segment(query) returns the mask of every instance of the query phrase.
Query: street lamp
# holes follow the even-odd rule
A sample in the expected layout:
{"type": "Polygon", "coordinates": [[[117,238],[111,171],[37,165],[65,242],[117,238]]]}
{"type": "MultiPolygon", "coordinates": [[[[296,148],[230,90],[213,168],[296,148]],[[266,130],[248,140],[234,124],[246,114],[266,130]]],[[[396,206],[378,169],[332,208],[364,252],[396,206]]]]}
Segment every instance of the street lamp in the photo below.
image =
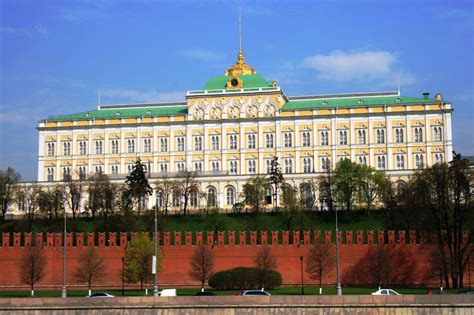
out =
{"type": "MultiPolygon", "coordinates": [[[[154,253],[152,270],[154,273],[154,288],[153,293],[154,297],[158,297],[159,296],[158,287],[158,266],[157,264],[158,260],[157,239],[157,210],[159,205],[155,205],[154,218],[154,253]]],[[[162,197],[162,192],[160,191],[158,196],[160,201],[162,197]]]]}
{"type": "Polygon", "coordinates": [[[122,278],[121,276],[122,284],[122,296],[124,296],[124,267],[125,259],[124,255],[121,259],[122,263],[122,278]]]}
{"type": "Polygon", "coordinates": [[[61,295],[62,299],[67,297],[66,284],[66,280],[67,274],[66,276],[67,269],[66,271],[67,253],[67,244],[66,235],[67,237],[66,220],[67,216],[66,215],[66,207],[64,210],[64,224],[63,243],[63,282],[62,286],[61,295]]]}
{"type": "Polygon", "coordinates": [[[303,273],[303,256],[300,256],[300,262],[301,278],[301,294],[304,295],[304,290],[303,273]]]}
{"type": "Polygon", "coordinates": [[[335,213],[335,217],[336,225],[335,229],[336,233],[336,273],[337,279],[336,290],[336,294],[338,295],[342,295],[342,290],[340,280],[339,259],[340,261],[339,252],[339,240],[338,235],[339,237],[338,230],[338,217],[337,215],[338,211],[336,206],[335,213]]]}

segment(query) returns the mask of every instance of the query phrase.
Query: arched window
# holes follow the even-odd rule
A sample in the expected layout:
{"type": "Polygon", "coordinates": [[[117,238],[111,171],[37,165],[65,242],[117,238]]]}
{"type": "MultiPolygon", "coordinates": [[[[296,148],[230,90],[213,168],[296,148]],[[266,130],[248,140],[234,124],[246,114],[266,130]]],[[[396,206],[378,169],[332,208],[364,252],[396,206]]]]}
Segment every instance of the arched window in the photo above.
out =
{"type": "Polygon", "coordinates": [[[417,127],[414,129],[414,133],[415,137],[414,138],[414,142],[423,142],[423,129],[421,127],[417,127]]]}
{"type": "Polygon", "coordinates": [[[273,194],[273,187],[270,185],[269,184],[266,188],[265,193],[265,203],[268,204],[272,204],[273,194]]]}
{"type": "Polygon", "coordinates": [[[235,202],[235,189],[232,187],[227,187],[226,192],[226,204],[229,205],[233,205],[235,202]]]}
{"type": "Polygon", "coordinates": [[[199,194],[196,188],[192,189],[189,196],[189,200],[190,206],[195,208],[198,207],[198,198],[199,194]]]}
{"type": "Polygon", "coordinates": [[[407,187],[407,183],[405,181],[401,180],[400,180],[398,181],[397,181],[395,186],[396,188],[396,194],[399,196],[405,191],[407,187]]]}
{"type": "Polygon", "coordinates": [[[172,206],[175,207],[179,207],[180,203],[180,190],[176,188],[174,188],[172,194],[172,206]]]}
{"type": "Polygon", "coordinates": [[[163,190],[161,189],[157,189],[155,195],[156,196],[155,205],[159,208],[163,208],[164,204],[164,197],[163,190]]]}
{"type": "Polygon", "coordinates": [[[207,202],[208,206],[213,207],[217,205],[217,199],[216,201],[217,192],[215,188],[213,187],[209,187],[207,191],[207,202]]]}

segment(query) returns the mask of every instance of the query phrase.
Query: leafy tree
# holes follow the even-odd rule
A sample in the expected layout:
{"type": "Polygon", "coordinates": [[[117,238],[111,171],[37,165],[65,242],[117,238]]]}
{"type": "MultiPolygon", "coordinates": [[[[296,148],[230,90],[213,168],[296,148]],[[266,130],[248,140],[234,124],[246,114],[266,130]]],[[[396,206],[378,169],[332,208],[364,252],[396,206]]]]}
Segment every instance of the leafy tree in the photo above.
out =
{"type": "Polygon", "coordinates": [[[112,183],[108,177],[104,177],[102,183],[104,200],[103,203],[102,211],[104,218],[104,231],[108,233],[108,220],[109,216],[114,214],[115,210],[120,204],[119,198],[120,200],[121,189],[118,184],[112,183]]]}
{"type": "Polygon", "coordinates": [[[198,190],[199,186],[198,182],[196,179],[197,172],[193,171],[189,171],[185,169],[185,170],[178,172],[177,176],[179,179],[176,183],[174,189],[178,189],[181,193],[183,198],[183,214],[186,215],[187,213],[187,209],[189,198],[191,194],[194,190],[198,190]]]}
{"type": "Polygon", "coordinates": [[[264,207],[265,201],[266,189],[269,183],[267,178],[264,176],[254,176],[249,178],[243,186],[243,191],[245,200],[245,204],[250,205],[252,208],[254,213],[256,214],[260,212],[260,209],[264,207]]]}
{"type": "Polygon", "coordinates": [[[131,241],[125,251],[125,264],[124,277],[129,283],[140,282],[140,288],[143,289],[144,284],[148,284],[152,278],[152,258],[154,254],[153,242],[147,235],[139,235],[131,241]]]}
{"type": "Polygon", "coordinates": [[[273,199],[274,207],[274,211],[276,210],[278,203],[277,197],[278,195],[279,186],[283,185],[284,183],[284,179],[283,174],[281,170],[277,156],[274,156],[271,162],[271,168],[269,176],[269,182],[273,184],[274,188],[274,201],[273,199]]]}
{"type": "Polygon", "coordinates": [[[386,178],[384,172],[374,170],[372,167],[364,165],[360,165],[360,174],[361,178],[360,187],[360,195],[361,199],[366,205],[368,211],[372,210],[372,206],[376,199],[380,197],[383,193],[384,184],[386,183],[386,178]]]}
{"type": "Polygon", "coordinates": [[[149,184],[145,172],[143,165],[141,161],[138,157],[132,171],[126,176],[126,180],[128,195],[132,200],[134,205],[137,205],[139,216],[141,212],[142,205],[140,201],[152,194],[152,189],[149,184]]]}
{"type": "Polygon", "coordinates": [[[197,247],[194,251],[193,255],[190,262],[191,266],[191,270],[189,273],[190,276],[201,283],[201,290],[204,291],[204,285],[207,280],[212,276],[214,268],[215,260],[215,255],[209,247],[203,245],[197,247]]]}
{"type": "Polygon", "coordinates": [[[348,159],[345,159],[337,163],[336,168],[334,172],[333,178],[334,188],[336,193],[336,197],[339,202],[345,205],[346,210],[351,210],[355,197],[360,185],[362,179],[361,168],[359,164],[353,162],[348,159]]]}
{"type": "Polygon", "coordinates": [[[293,230],[292,226],[295,221],[302,215],[299,202],[297,190],[289,185],[285,185],[282,190],[282,197],[281,199],[283,208],[281,212],[282,218],[285,224],[286,230],[289,231],[293,230]]]}
{"type": "Polygon", "coordinates": [[[224,230],[226,226],[226,222],[224,217],[219,213],[219,209],[215,207],[213,208],[212,208],[204,215],[204,219],[206,223],[206,228],[211,230],[214,231],[214,235],[218,236],[217,235],[219,230],[224,230]]]}
{"type": "Polygon", "coordinates": [[[268,286],[269,278],[270,280],[272,272],[277,268],[277,261],[276,257],[272,254],[270,246],[264,245],[259,249],[255,258],[254,263],[255,267],[260,270],[259,275],[259,287],[264,288],[268,286]]]}
{"type": "Polygon", "coordinates": [[[102,278],[104,274],[105,264],[103,258],[100,257],[95,247],[90,247],[78,257],[78,264],[77,268],[74,273],[74,277],[77,281],[82,282],[87,282],[88,286],[89,294],[90,296],[91,292],[92,282],[98,281],[102,278]]]}
{"type": "Polygon", "coordinates": [[[31,296],[34,297],[34,286],[38,281],[42,280],[45,274],[46,260],[41,247],[33,247],[29,246],[24,249],[24,253],[19,263],[20,277],[21,282],[30,286],[31,290],[31,296]]]}
{"type": "Polygon", "coordinates": [[[2,223],[6,222],[5,221],[6,214],[10,206],[14,201],[16,192],[18,188],[18,183],[21,179],[20,174],[14,170],[14,168],[9,167],[4,171],[0,169],[0,205],[2,213],[2,223]]]}
{"type": "Polygon", "coordinates": [[[319,280],[319,294],[322,294],[322,281],[324,276],[331,270],[335,267],[336,258],[334,253],[332,244],[325,244],[320,242],[316,242],[309,248],[306,261],[306,271],[310,276],[310,280],[319,280]]]}

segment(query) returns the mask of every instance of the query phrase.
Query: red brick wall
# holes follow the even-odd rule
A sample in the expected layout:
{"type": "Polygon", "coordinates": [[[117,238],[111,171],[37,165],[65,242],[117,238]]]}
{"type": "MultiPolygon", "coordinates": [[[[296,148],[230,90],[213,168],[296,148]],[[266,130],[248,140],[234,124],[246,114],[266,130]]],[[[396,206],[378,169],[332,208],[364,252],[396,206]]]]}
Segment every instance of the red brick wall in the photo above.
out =
{"type": "MultiPolygon", "coordinates": [[[[189,277],[189,262],[197,243],[211,246],[216,256],[215,272],[239,266],[252,266],[254,258],[262,243],[267,243],[278,260],[278,270],[281,274],[285,285],[300,284],[300,256],[306,257],[310,242],[316,239],[323,239],[327,242],[335,242],[335,234],[330,232],[305,232],[299,241],[299,233],[273,232],[248,232],[243,235],[231,232],[221,232],[214,239],[213,232],[197,233],[193,236],[191,232],[179,233],[165,233],[160,250],[163,256],[162,270],[159,274],[159,285],[174,286],[193,286],[198,284],[189,277]]],[[[47,260],[46,277],[37,285],[42,286],[60,286],[62,282],[63,259],[61,234],[43,233],[35,234],[3,233],[0,249],[0,287],[13,287],[20,286],[18,264],[24,251],[24,246],[30,244],[37,246],[43,246],[47,260]]],[[[389,231],[366,232],[360,231],[348,231],[338,235],[342,242],[340,246],[341,274],[365,255],[369,247],[379,243],[394,247],[401,247],[415,252],[420,271],[418,279],[413,279],[414,283],[429,282],[436,286],[438,279],[426,279],[424,271],[428,270],[426,248],[416,241],[416,234],[413,230],[408,233],[389,231]]],[[[120,274],[124,247],[133,235],[110,233],[108,239],[105,233],[80,233],[74,236],[68,233],[67,239],[68,247],[67,253],[68,287],[77,285],[72,276],[73,271],[77,268],[77,258],[89,246],[95,245],[106,263],[105,277],[99,282],[103,286],[121,286],[120,274]]],[[[335,283],[335,269],[324,279],[326,283],[335,283]]],[[[314,283],[304,271],[304,284],[314,283]]]]}

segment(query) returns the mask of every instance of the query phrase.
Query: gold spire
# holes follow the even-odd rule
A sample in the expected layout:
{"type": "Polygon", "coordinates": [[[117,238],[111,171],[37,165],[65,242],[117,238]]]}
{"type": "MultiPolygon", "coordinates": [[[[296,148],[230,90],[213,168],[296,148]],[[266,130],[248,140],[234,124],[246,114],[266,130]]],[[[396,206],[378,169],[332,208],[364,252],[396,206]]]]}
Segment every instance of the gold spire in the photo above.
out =
{"type": "Polygon", "coordinates": [[[244,60],[244,52],[241,50],[239,50],[237,62],[235,65],[228,69],[226,71],[225,75],[228,76],[238,76],[242,75],[255,74],[256,72],[253,68],[246,64],[244,60]]]}

